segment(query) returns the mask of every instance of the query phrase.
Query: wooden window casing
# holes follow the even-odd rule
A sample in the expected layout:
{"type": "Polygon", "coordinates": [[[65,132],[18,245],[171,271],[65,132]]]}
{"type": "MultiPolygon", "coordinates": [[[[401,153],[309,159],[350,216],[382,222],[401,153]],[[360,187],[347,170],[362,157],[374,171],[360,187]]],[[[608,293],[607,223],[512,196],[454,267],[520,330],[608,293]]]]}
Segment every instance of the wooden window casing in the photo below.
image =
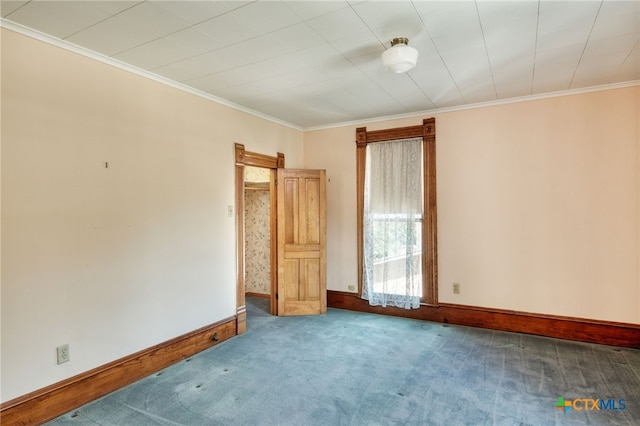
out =
{"type": "Polygon", "coordinates": [[[438,305],[437,298],[437,212],[436,187],[436,133],[435,118],[423,119],[423,124],[421,125],[372,131],[367,131],[366,127],[356,128],[356,135],[357,155],[356,159],[357,173],[357,239],[358,261],[358,292],[362,296],[363,284],[364,226],[364,191],[367,144],[380,142],[419,137],[423,139],[424,195],[424,214],[422,234],[422,245],[423,295],[421,303],[434,306],[438,305]]]}

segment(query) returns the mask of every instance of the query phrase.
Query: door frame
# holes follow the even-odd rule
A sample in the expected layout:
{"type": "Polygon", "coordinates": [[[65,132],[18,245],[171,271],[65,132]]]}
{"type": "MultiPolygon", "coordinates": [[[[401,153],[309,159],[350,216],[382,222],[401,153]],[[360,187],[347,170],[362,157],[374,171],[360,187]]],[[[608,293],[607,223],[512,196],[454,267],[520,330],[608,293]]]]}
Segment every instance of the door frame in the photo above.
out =
{"type": "Polygon", "coordinates": [[[276,299],[277,289],[277,246],[276,242],[277,232],[277,215],[276,208],[277,204],[276,181],[276,169],[285,167],[285,155],[279,151],[275,157],[257,153],[246,151],[243,144],[235,143],[234,147],[235,169],[235,193],[236,215],[236,270],[236,334],[242,334],[246,331],[245,268],[245,234],[244,230],[245,218],[245,188],[244,184],[245,172],[245,166],[251,166],[271,169],[270,190],[270,251],[271,277],[270,310],[271,315],[277,315],[277,303],[276,299]]]}

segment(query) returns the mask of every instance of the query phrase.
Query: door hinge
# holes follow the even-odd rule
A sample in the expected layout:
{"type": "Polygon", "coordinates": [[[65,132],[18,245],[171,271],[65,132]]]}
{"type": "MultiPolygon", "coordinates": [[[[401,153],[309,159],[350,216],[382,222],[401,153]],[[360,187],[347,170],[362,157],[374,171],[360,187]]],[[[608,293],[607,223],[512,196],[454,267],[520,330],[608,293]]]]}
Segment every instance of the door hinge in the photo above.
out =
{"type": "Polygon", "coordinates": [[[278,300],[278,294],[277,292],[275,296],[276,300],[278,300]]]}

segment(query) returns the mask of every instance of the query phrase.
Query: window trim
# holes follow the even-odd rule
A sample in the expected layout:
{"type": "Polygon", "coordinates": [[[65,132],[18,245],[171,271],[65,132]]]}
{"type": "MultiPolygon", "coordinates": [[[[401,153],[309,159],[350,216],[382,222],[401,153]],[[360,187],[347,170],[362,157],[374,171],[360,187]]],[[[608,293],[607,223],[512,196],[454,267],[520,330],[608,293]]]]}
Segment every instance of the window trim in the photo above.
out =
{"type": "Polygon", "coordinates": [[[422,235],[423,265],[423,298],[420,303],[432,306],[438,306],[437,265],[437,209],[436,186],[436,135],[435,118],[425,118],[422,125],[369,131],[364,127],[356,128],[356,162],[357,184],[357,240],[358,262],[358,291],[361,296],[363,288],[364,218],[364,190],[366,159],[366,145],[371,143],[419,137],[423,138],[424,186],[424,217],[422,235]]]}

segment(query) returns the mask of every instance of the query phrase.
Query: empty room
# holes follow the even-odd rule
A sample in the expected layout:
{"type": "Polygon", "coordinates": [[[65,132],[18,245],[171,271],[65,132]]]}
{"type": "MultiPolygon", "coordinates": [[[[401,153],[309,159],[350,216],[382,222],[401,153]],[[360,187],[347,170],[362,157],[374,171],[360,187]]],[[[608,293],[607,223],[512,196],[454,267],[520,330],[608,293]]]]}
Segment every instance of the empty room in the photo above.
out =
{"type": "Polygon", "coordinates": [[[184,0],[78,1],[0,0],[1,85],[0,324],[0,423],[4,425],[461,425],[633,425],[640,416],[640,2],[635,0],[535,1],[226,1],[184,0]]]}

